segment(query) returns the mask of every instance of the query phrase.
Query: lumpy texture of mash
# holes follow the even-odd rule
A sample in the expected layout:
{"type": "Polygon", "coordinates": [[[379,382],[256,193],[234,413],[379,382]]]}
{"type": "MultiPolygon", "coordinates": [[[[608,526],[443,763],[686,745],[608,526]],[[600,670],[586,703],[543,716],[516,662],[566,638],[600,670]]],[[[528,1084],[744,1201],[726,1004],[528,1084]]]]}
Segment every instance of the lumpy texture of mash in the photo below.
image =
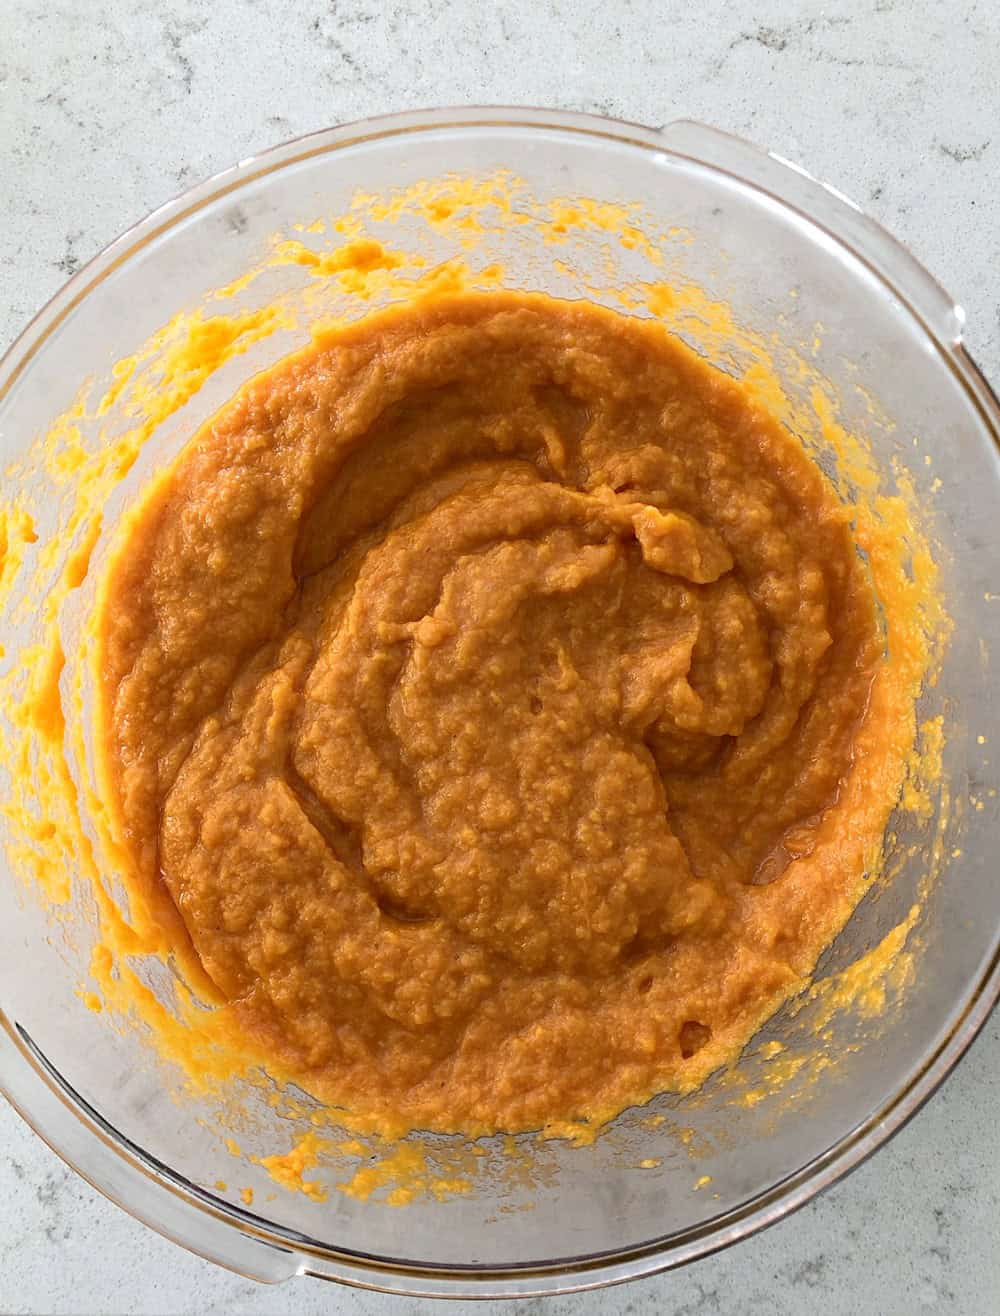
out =
{"type": "Polygon", "coordinates": [[[665,1088],[688,1089],[739,1048],[803,977],[850,912],[888,812],[871,691],[883,658],[873,596],[842,505],[806,451],[732,380],[709,367],[659,327],[589,305],[509,293],[465,294],[383,311],[323,338],[252,381],[194,437],[125,525],[100,601],[101,741],[111,796],[133,879],[154,893],[245,1033],[314,1094],[350,1109],[437,1129],[520,1128],[617,1109],[665,1088]]]}

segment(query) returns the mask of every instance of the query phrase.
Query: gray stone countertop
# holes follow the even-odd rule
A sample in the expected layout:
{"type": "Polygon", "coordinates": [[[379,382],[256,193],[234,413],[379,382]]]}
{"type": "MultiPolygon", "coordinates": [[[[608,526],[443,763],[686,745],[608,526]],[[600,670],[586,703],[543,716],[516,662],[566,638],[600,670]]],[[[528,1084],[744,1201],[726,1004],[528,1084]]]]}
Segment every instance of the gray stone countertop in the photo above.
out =
{"type": "MultiPolygon", "coordinates": [[[[340,121],[403,108],[464,103],[520,103],[586,110],[659,125],[676,117],[695,117],[765,144],[839,187],[902,238],[968,311],[968,346],[993,382],[1000,381],[1000,12],[993,0],[701,0],[696,4],[642,0],[497,0],[367,0],[159,0],[0,0],[0,350],[63,281],[121,230],[196,180],[273,143],[340,121]]],[[[781,1225],[680,1272],[597,1294],[543,1301],[544,1312],[721,1313],[990,1313],[1000,1308],[1000,1138],[995,1091],[1000,1068],[1000,1020],[994,1018],[946,1086],[896,1139],[857,1172],[781,1225]]],[[[0,1311],[7,1313],[309,1313],[333,1310],[401,1316],[430,1305],[300,1281],[277,1288],[259,1287],[180,1251],[101,1198],[50,1153],[9,1108],[0,1105],[0,1311]]],[[[515,1304],[475,1306],[485,1316],[515,1304]]]]}

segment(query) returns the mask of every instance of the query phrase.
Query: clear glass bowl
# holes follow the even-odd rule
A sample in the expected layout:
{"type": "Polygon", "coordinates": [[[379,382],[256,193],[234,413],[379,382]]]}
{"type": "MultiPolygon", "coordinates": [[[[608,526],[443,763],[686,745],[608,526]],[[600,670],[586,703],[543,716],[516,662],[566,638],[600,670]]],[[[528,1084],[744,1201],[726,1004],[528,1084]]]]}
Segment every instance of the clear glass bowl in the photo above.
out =
{"type": "MultiPolygon", "coordinates": [[[[518,1295],[563,1292],[644,1275],[700,1257],[786,1215],[871,1153],[922,1104],[967,1047],[997,998],[1000,885],[996,880],[997,772],[990,755],[1000,736],[995,689],[1000,617],[994,586],[1000,481],[998,402],[961,344],[962,312],[910,255],[846,199],[788,163],[711,129],[681,121],[657,130],[587,116],[518,109],[463,109],[399,115],[323,131],[241,163],[153,213],[74,277],[28,328],[0,365],[0,458],[16,460],[69,404],[82,377],[102,378],[156,329],[250,266],[271,234],[347,208],[355,188],[375,193],[431,176],[514,170],[540,199],[578,195],[640,205],[664,226],[685,230],[671,272],[730,304],[735,321],[766,339],[790,396],[802,386],[789,365],[804,342],[838,396],[841,423],[865,435],[888,485],[902,469],[929,510],[954,635],[938,680],[922,700],[921,716],[944,717],[943,778],[952,802],[922,823],[899,821],[895,879],[872,890],[819,968],[830,974],[879,941],[911,907],[939,830],[946,858],[910,939],[915,979],[880,1019],[846,1007],[831,1019],[819,1044],[835,1062],[817,1082],[809,1066],[771,1092],[759,1047],[741,1062],[739,1077],[762,1097],[750,1103],[724,1074],[686,1102],[666,1097],[622,1117],[589,1148],[552,1141],[536,1152],[541,1170],[527,1185],[486,1174],[468,1197],[417,1202],[402,1210],[333,1193],[326,1204],[275,1189],[258,1166],[236,1166],[217,1133],[198,1122],[197,1104],[171,1100],[167,1078],[139,1036],[80,1005],[96,914],[83,888],[60,920],[7,875],[0,889],[0,1085],[37,1132],[86,1178],[142,1221],[198,1253],[263,1281],[307,1274],[416,1295],[518,1295]],[[255,1206],[243,1206],[235,1185],[255,1186],[255,1206]]],[[[302,328],[274,334],[223,368],[148,444],[123,492],[134,491],[243,380],[303,341],[302,328]]],[[[793,1057],[817,1046],[809,1006],[782,1012],[763,1030],[793,1057]]],[[[501,252],[509,283],[555,291],[524,238],[501,252]]],[[[263,1107],[246,1137],[271,1151],[291,1145],[290,1128],[263,1107]]],[[[689,339],[727,370],[748,365],[739,348],[688,325],[689,339]]],[[[292,264],[266,286],[267,296],[308,277],[292,264]]],[[[33,622],[3,620],[8,654],[33,622]]],[[[66,511],[55,494],[41,542],[66,511]]],[[[435,237],[429,256],[455,254],[435,237]]]]}

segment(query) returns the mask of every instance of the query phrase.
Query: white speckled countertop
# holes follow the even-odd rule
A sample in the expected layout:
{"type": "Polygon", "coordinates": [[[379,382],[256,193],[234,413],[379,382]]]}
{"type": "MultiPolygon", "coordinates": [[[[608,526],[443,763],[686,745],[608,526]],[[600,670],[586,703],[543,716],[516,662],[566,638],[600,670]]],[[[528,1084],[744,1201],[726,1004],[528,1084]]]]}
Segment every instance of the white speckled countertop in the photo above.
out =
{"type": "MultiPolygon", "coordinates": [[[[194,181],[277,141],[357,116],[437,104],[508,102],[582,109],[657,124],[682,116],[699,118],[767,145],[840,187],[900,236],[968,311],[968,345],[994,384],[1000,379],[1000,10],[992,0],[817,0],[702,0],[694,5],[673,0],[519,0],[488,5],[472,0],[159,0],[0,0],[0,167],[4,212],[0,238],[0,350],[66,278],[129,224],[194,181]]],[[[1000,1073],[1000,1020],[994,1018],[946,1086],[896,1139],[846,1181],[771,1231],[687,1269],[611,1291],[543,1302],[545,1316],[589,1312],[750,1314],[985,1313],[1000,1310],[1000,1143],[995,1086],[1000,1073]]],[[[331,1310],[400,1316],[430,1305],[299,1281],[277,1288],[259,1287],[181,1252],[102,1199],[51,1154],[7,1107],[0,1105],[0,1313],[311,1313],[331,1310]]],[[[475,1312],[530,1311],[535,1303],[476,1305],[475,1312]]]]}

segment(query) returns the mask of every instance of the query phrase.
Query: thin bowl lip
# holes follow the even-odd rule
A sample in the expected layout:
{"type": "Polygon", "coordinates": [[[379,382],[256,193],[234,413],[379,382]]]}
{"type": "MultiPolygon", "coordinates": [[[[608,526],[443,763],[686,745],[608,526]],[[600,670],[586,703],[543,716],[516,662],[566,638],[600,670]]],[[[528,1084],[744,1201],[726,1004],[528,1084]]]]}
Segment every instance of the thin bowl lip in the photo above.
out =
{"type": "MultiPolygon", "coordinates": [[[[961,1006],[960,1014],[932,1054],[880,1108],[835,1144],[748,1203],[689,1232],[687,1241],[659,1239],[609,1253],[558,1259],[550,1263],[481,1267],[422,1263],[341,1251],[268,1223],[201,1190],[133,1144],[127,1150],[110,1124],[105,1134],[73,1099],[72,1089],[31,1054],[17,1025],[0,1009],[0,1020],[24,1063],[59,1096],[81,1123],[134,1171],[219,1222],[300,1257],[334,1264],[323,1271],[300,1266],[300,1272],[358,1287],[413,1296],[472,1297],[540,1296],[572,1293],[639,1278],[684,1265],[729,1246],[788,1216],[867,1159],[911,1119],[944,1081],[980,1031],[1000,997],[1000,950],[998,946],[961,1006]]],[[[309,158],[374,140],[444,128],[545,129],[660,151],[725,175],[729,170],[671,145],[660,135],[665,128],[590,114],[531,106],[463,105],[372,116],[301,135],[240,160],[172,198],[129,227],[75,273],[37,312],[0,358],[0,403],[71,311],[120,266],[177,223],[265,175],[309,158]]],[[[802,216],[861,261],[898,300],[933,342],[942,362],[958,379],[1000,451],[1000,399],[960,341],[946,342],[916,311],[901,288],[834,229],[762,184],[732,173],[744,185],[802,216]]],[[[153,1218],[95,1184],[148,1227],[163,1232],[153,1218]]],[[[11,1102],[42,1140],[49,1141],[22,1106],[11,1102]]],[[[56,1147],[70,1168],[95,1182],[56,1147]]],[[[905,251],[895,238],[882,229],[884,237],[905,251]]]]}

